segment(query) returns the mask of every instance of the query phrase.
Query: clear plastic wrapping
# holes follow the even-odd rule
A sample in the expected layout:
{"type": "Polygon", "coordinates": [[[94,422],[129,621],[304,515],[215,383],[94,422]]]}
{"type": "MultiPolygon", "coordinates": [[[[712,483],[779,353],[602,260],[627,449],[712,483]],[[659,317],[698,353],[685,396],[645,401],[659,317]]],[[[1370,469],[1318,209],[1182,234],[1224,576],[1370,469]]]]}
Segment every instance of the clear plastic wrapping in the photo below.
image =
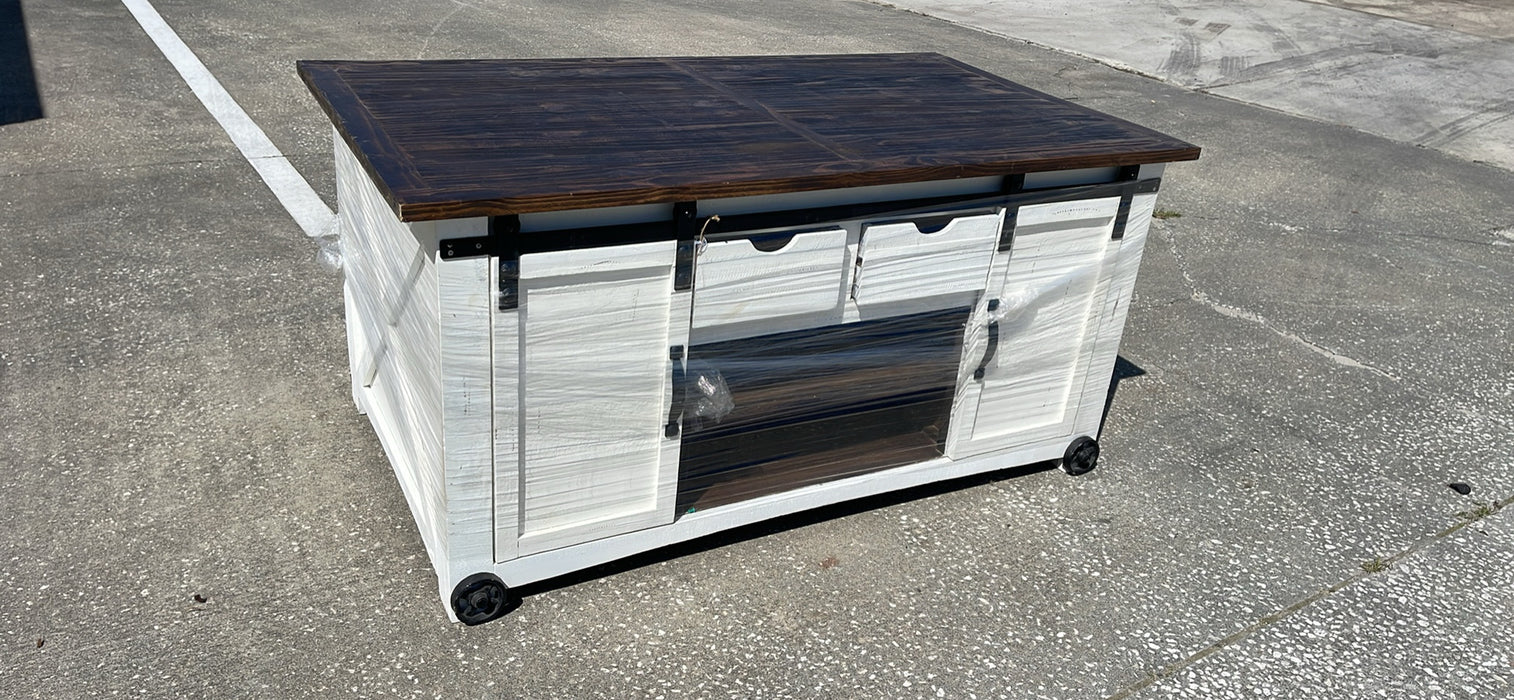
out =
{"type": "Polygon", "coordinates": [[[714,506],[897,465],[929,460],[943,455],[970,307],[955,307],[892,317],[692,346],[688,355],[706,376],[714,374],[725,379],[728,414],[718,421],[684,419],[678,490],[679,512],[714,506]]]}
{"type": "MultiPolygon", "coordinates": [[[[521,446],[522,538],[557,528],[610,523],[654,507],[665,520],[897,467],[970,457],[1040,440],[1070,440],[1101,412],[1082,400],[1103,391],[1118,342],[1119,294],[1128,294],[1134,268],[1116,280],[1121,250],[1138,250],[1152,195],[1103,196],[1066,201],[949,208],[901,217],[854,218],[793,228],[723,231],[696,246],[689,290],[665,287],[678,278],[675,248],[646,243],[545,253],[553,268],[521,282],[516,342],[524,349],[519,373],[521,424],[513,426],[521,446]]],[[[527,254],[520,269],[535,265],[527,254]]]]}
{"type": "MultiPolygon", "coordinates": [[[[1056,456],[1079,436],[1095,435],[1155,195],[1126,182],[1017,195],[971,196],[938,208],[866,203],[873,213],[743,229],[733,215],[689,241],[608,227],[515,234],[571,242],[560,247],[534,243],[526,253],[509,244],[464,264],[442,256],[417,226],[395,221],[348,153],[337,159],[344,203],[341,259],[346,268],[355,393],[379,430],[435,560],[444,563],[457,532],[490,532],[493,562],[509,562],[678,524],[724,522],[711,514],[741,512],[735,523],[797,503],[835,502],[818,490],[866,481],[871,492],[960,473],[953,465],[999,454],[1056,456]],[[489,492],[456,493],[449,465],[465,452],[489,492]],[[478,421],[481,410],[488,416],[478,439],[444,438],[453,420],[478,421]],[[477,369],[479,379],[449,383],[446,359],[477,369]]],[[[546,563],[532,578],[572,566],[546,563]]],[[[700,211],[695,221],[714,222],[719,210],[700,211]]],[[[488,230],[482,219],[456,230],[488,230]]],[[[747,215],[746,222],[794,216],[747,215]]]]}
{"type": "Polygon", "coordinates": [[[317,262],[324,268],[332,272],[341,272],[343,265],[341,243],[341,238],[337,231],[333,231],[315,238],[318,247],[317,262]]]}
{"type": "Polygon", "coordinates": [[[735,402],[728,385],[718,368],[709,362],[690,359],[687,366],[688,380],[688,402],[682,420],[684,428],[689,431],[698,431],[711,426],[718,426],[735,409],[735,402]]]}
{"type": "Polygon", "coordinates": [[[1152,159],[1198,157],[1196,146],[1039,94],[938,55],[451,62],[444,65],[302,62],[298,70],[336,126],[339,236],[318,236],[320,262],[343,273],[353,397],[372,423],[412,510],[452,615],[475,624],[507,609],[508,589],[763,520],[929,483],[1047,460],[1089,465],[1162,167],[1152,159]],[[701,99],[669,103],[668,91],[701,99]]]}

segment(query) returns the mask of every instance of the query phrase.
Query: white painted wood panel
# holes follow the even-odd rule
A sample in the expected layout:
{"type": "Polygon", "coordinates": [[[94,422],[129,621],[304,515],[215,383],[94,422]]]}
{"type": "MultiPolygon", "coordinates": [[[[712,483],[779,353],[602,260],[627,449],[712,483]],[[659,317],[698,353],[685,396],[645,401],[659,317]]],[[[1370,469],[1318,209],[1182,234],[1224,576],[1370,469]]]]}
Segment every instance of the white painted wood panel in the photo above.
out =
{"type": "Polygon", "coordinates": [[[845,228],[836,227],[824,230],[796,233],[780,250],[766,251],[757,249],[751,240],[741,239],[708,243],[697,257],[696,287],[693,326],[699,328],[742,322],[747,323],[780,317],[819,313],[839,309],[845,298],[848,267],[852,264],[845,228]]]}
{"type": "Polygon", "coordinates": [[[1092,356],[1074,424],[1073,434],[1097,437],[1109,386],[1117,359],[1122,335],[1157,196],[1153,194],[1134,195],[1128,214],[1123,237],[1119,242],[1113,265],[1109,266],[1111,279],[1096,337],[1092,344],[1092,356]]]}
{"type": "Polygon", "coordinates": [[[1092,348],[1084,343],[1099,321],[1101,283],[1109,250],[1119,244],[1110,240],[1120,200],[1116,197],[1020,207],[1016,221],[1014,238],[1003,288],[998,292],[999,308],[988,320],[999,323],[999,343],[994,357],[986,368],[969,445],[960,446],[965,454],[1069,434],[1092,348]]]}
{"type": "MultiPolygon", "coordinates": [[[[494,554],[496,561],[505,561],[517,557],[520,522],[520,480],[523,469],[521,458],[521,378],[520,371],[521,343],[521,316],[518,309],[495,311],[492,320],[493,345],[492,349],[494,380],[493,392],[494,406],[493,436],[494,454],[494,480],[493,484],[495,541],[494,554]]],[[[494,292],[493,302],[497,309],[499,282],[499,258],[490,257],[490,289],[494,292]]]]}
{"type": "MultiPolygon", "coordinates": [[[[442,260],[432,248],[438,279],[439,345],[442,409],[442,435],[446,492],[446,524],[449,542],[449,562],[453,577],[460,578],[489,565],[493,560],[494,528],[493,459],[493,383],[491,317],[493,297],[490,286],[491,258],[485,256],[442,260]]],[[[487,236],[488,222],[485,217],[434,222],[430,227],[436,240],[487,236]]],[[[422,224],[412,224],[418,232],[422,224]]]]}
{"type": "Polygon", "coordinates": [[[666,476],[663,469],[670,363],[670,330],[673,322],[688,327],[687,301],[681,319],[672,319],[674,241],[521,256],[520,291],[520,473],[518,554],[527,554],[670,521],[672,508],[659,508],[666,476]]]}
{"type": "Polygon", "coordinates": [[[405,495],[432,563],[438,573],[448,571],[449,539],[447,534],[445,468],[443,462],[441,371],[434,240],[398,220],[340,136],[334,136],[340,225],[345,281],[351,303],[347,317],[347,333],[360,339],[350,344],[354,391],[360,395],[359,406],[365,409],[405,495]]]}
{"type": "Polygon", "coordinates": [[[664,526],[649,528],[526,556],[496,565],[493,570],[508,586],[515,587],[548,579],[643,552],[798,512],[936,482],[1053,459],[1061,456],[1067,444],[1061,439],[1020,446],[1000,452],[957,460],[941,458],[817,484],[687,514],[664,526]]]}
{"type": "Polygon", "coordinates": [[[938,295],[983,289],[993,252],[998,242],[1003,211],[997,213],[958,217],[938,231],[923,233],[911,222],[872,224],[864,226],[859,247],[854,297],[858,305],[881,304],[938,295]]]}

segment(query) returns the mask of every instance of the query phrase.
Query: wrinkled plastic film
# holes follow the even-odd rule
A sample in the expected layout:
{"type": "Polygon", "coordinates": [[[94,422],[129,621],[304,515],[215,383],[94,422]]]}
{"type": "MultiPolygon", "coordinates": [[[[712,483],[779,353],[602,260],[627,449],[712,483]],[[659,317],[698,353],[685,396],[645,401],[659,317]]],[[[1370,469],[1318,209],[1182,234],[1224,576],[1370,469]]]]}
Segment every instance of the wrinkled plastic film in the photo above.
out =
{"type": "Polygon", "coordinates": [[[887,318],[693,346],[689,354],[701,377],[721,376],[727,389],[719,398],[724,416],[685,418],[679,464],[678,505],[681,514],[877,470],[941,457],[944,453],[969,307],[954,307],[887,318]]]}
{"type": "MultiPolygon", "coordinates": [[[[717,326],[696,331],[689,362],[702,374],[718,372],[727,386],[729,413],[717,420],[686,421],[679,466],[678,508],[681,515],[826,482],[929,461],[977,454],[1071,431],[1093,344],[1099,339],[1102,298],[1115,286],[1111,277],[1120,242],[1111,237],[1120,199],[1025,206],[1021,219],[1029,223],[1009,250],[998,250],[1001,216],[965,216],[927,233],[908,223],[848,222],[851,279],[834,313],[791,317],[790,329],[727,339],[717,326]],[[700,335],[722,339],[700,344],[700,335]]],[[[765,287],[783,288],[782,278],[745,290],[752,305],[770,309],[780,303],[764,297],[765,287]]],[[[755,265],[771,274],[782,269],[780,251],[755,265]]],[[[693,313],[700,318],[704,278],[697,278],[693,313]]]]}
{"type": "Polygon", "coordinates": [[[689,341],[680,355],[659,338],[684,319],[664,313],[673,260],[629,262],[614,248],[546,254],[563,269],[522,284],[520,317],[524,352],[520,370],[523,534],[611,523],[654,506],[659,487],[672,480],[675,497],[669,518],[849,477],[1003,447],[1024,434],[1068,429],[1087,362],[1084,346],[1096,337],[1099,305],[1119,242],[1111,239],[1118,197],[1086,203],[1026,207],[1027,227],[1014,248],[1000,250],[1005,212],[965,214],[924,230],[910,221],[852,221],[713,241],[696,260],[689,341]]]}
{"type": "Polygon", "coordinates": [[[686,430],[696,432],[708,426],[718,426],[735,408],[734,400],[727,383],[718,368],[706,361],[690,360],[685,371],[688,377],[686,405],[682,421],[686,430]]]}
{"type": "Polygon", "coordinates": [[[328,234],[320,236],[315,239],[318,247],[317,256],[317,262],[325,269],[331,272],[341,272],[343,267],[340,235],[334,231],[328,234]]]}
{"type": "Polygon", "coordinates": [[[397,220],[345,143],[338,137],[335,141],[339,210],[338,222],[348,304],[349,363],[356,398],[371,420],[411,505],[428,552],[434,563],[446,561],[445,480],[442,446],[442,408],[438,318],[434,308],[437,291],[437,272],[409,226],[397,220]]]}
{"type": "MultiPolygon", "coordinates": [[[[1094,358],[1112,358],[1120,328],[1106,326],[1111,294],[1129,294],[1135,266],[1118,264],[1123,243],[1113,235],[1123,197],[923,214],[916,219],[850,220],[752,232],[724,232],[698,249],[690,288],[681,288],[676,240],[528,253],[511,260],[510,292],[486,288],[492,337],[494,502],[475,517],[492,518],[498,562],[677,522],[684,517],[854,477],[955,461],[1032,444],[1064,444],[1073,438],[1098,372],[1094,358]]],[[[437,314],[447,318],[446,298],[435,307],[438,260],[410,228],[392,219],[375,193],[347,184],[343,195],[363,203],[343,209],[341,255],[349,289],[354,374],[430,548],[447,540],[444,452],[473,447],[441,444],[444,411],[467,402],[440,396],[437,314]]],[[[346,153],[338,155],[339,182],[359,180],[362,171],[346,153]]]]}

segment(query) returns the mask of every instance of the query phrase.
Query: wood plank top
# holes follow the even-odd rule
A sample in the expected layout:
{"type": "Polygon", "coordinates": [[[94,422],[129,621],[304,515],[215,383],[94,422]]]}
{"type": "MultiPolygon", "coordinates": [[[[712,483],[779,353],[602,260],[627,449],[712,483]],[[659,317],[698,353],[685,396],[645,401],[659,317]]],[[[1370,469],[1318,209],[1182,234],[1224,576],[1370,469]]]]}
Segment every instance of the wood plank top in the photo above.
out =
{"type": "Polygon", "coordinates": [[[800,56],[408,61],[300,61],[298,72],[402,220],[413,221],[653,203],[1080,168],[1131,165],[1197,159],[1200,149],[1183,141],[1019,85],[936,53],[800,56]]]}

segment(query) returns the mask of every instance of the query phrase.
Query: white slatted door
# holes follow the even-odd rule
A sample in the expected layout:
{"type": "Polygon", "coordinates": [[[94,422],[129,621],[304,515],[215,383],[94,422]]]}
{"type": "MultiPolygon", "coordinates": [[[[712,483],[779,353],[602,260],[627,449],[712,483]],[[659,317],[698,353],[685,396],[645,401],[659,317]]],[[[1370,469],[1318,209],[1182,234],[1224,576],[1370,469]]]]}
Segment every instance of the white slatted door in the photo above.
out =
{"type": "Polygon", "coordinates": [[[496,558],[503,560],[670,522],[673,516],[679,437],[665,435],[672,389],[670,348],[688,342],[688,292],[673,293],[676,243],[664,242],[523,255],[520,261],[519,308],[496,322],[496,384],[513,384],[510,391],[495,392],[512,405],[496,407],[496,558]],[[510,367],[508,354],[518,359],[518,366],[510,367]]]}
{"type": "Polygon", "coordinates": [[[949,448],[950,455],[958,457],[1071,435],[1098,328],[1102,299],[1109,287],[1112,254],[1121,244],[1111,239],[1120,198],[1116,197],[1020,207],[1016,220],[1012,248],[1006,265],[991,272],[989,296],[999,302],[986,318],[997,323],[997,345],[992,359],[985,365],[975,412],[958,410],[956,418],[970,418],[971,433],[962,425],[949,448]]]}

